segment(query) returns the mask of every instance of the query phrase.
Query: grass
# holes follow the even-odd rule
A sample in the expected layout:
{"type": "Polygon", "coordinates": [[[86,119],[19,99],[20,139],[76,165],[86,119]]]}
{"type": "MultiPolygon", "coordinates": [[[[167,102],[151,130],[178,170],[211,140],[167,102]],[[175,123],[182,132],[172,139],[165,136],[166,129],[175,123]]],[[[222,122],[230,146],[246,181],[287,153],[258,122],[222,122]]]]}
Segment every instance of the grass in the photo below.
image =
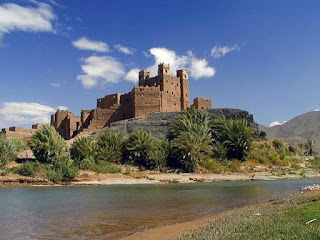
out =
{"type": "Polygon", "coordinates": [[[238,209],[216,218],[205,226],[188,232],[175,240],[194,240],[221,239],[225,240],[242,239],[248,240],[263,239],[274,239],[291,240],[295,239],[304,240],[320,239],[320,194],[319,196],[305,197],[299,197],[295,196],[282,200],[278,200],[267,206],[254,206],[238,209]],[[318,220],[307,225],[306,222],[315,218],[318,220]]]}

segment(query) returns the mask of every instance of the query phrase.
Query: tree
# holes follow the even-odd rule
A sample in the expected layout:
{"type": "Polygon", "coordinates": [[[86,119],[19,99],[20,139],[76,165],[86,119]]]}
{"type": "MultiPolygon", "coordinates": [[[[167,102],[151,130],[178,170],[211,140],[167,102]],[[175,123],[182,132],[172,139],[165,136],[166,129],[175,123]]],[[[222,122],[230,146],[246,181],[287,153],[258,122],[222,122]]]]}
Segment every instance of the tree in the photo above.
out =
{"type": "Polygon", "coordinates": [[[211,141],[212,143],[211,137],[210,128],[204,125],[193,125],[189,131],[185,131],[180,133],[177,137],[172,140],[172,144],[174,148],[174,151],[178,161],[182,167],[185,171],[192,172],[196,170],[200,162],[204,160],[211,154],[212,150],[211,141]]]}
{"type": "Polygon", "coordinates": [[[311,140],[308,140],[305,144],[304,146],[305,150],[304,154],[308,156],[314,156],[318,154],[315,150],[315,141],[311,140]]]}
{"type": "Polygon", "coordinates": [[[152,152],[156,149],[157,145],[156,141],[151,134],[151,133],[141,129],[135,129],[131,134],[126,142],[125,150],[126,152],[125,156],[129,159],[128,160],[141,167],[151,168],[150,167],[150,160],[152,160],[152,152]]]}
{"type": "Polygon", "coordinates": [[[56,158],[60,156],[66,149],[66,143],[64,139],[58,133],[53,126],[48,125],[44,125],[34,134],[33,134],[30,140],[30,147],[33,152],[34,155],[39,162],[52,164],[56,158]]]}
{"type": "Polygon", "coordinates": [[[162,142],[156,141],[157,145],[154,150],[150,153],[150,162],[149,160],[150,169],[156,169],[159,171],[166,168],[167,164],[167,161],[169,157],[171,150],[172,147],[170,142],[166,140],[160,141],[162,142]]]}
{"type": "Polygon", "coordinates": [[[170,125],[168,136],[168,139],[171,140],[175,138],[181,133],[187,131],[188,131],[195,126],[199,125],[210,126],[211,122],[211,118],[207,112],[198,110],[192,108],[182,112],[178,118],[170,125]]]}
{"type": "Polygon", "coordinates": [[[111,162],[116,163],[121,163],[123,147],[124,147],[124,139],[123,135],[115,132],[116,131],[111,130],[107,130],[98,136],[97,141],[97,155],[99,160],[111,162]]]}
{"type": "MultiPolygon", "coordinates": [[[[246,158],[250,150],[252,139],[253,132],[247,125],[247,121],[244,119],[229,120],[227,119],[214,119],[211,123],[211,129],[214,141],[213,145],[217,147],[218,141],[225,146],[227,153],[227,159],[237,159],[242,161],[246,160],[246,158]]],[[[221,151],[221,144],[219,147],[221,151]]]]}
{"type": "Polygon", "coordinates": [[[0,135],[0,168],[4,167],[5,165],[11,161],[16,159],[19,148],[15,141],[6,139],[5,136],[0,135]]]}
{"type": "Polygon", "coordinates": [[[249,153],[251,147],[253,131],[247,126],[247,121],[243,119],[238,119],[240,120],[229,120],[227,124],[226,132],[227,136],[225,143],[227,147],[227,154],[229,159],[237,159],[241,161],[242,161],[246,160],[247,156],[249,153]]]}
{"type": "Polygon", "coordinates": [[[83,137],[75,139],[75,140],[72,144],[70,150],[70,152],[71,158],[75,160],[80,161],[84,160],[86,158],[94,157],[94,156],[96,152],[96,146],[95,142],[87,138],[83,137]]]}

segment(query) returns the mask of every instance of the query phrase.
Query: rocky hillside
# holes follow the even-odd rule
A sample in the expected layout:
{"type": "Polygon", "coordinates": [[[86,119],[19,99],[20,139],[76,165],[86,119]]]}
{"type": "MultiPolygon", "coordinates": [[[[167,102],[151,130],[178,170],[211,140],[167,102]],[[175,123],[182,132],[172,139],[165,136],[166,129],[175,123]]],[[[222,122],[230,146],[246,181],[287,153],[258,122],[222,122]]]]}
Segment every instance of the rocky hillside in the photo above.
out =
{"type": "Polygon", "coordinates": [[[310,139],[316,141],[317,148],[320,148],[320,111],[312,111],[314,112],[309,112],[296,117],[282,125],[271,127],[266,127],[259,124],[259,129],[266,132],[268,140],[271,140],[277,138],[283,139],[286,142],[292,144],[299,143],[303,143],[310,139]]]}
{"type": "MultiPolygon", "coordinates": [[[[174,120],[181,112],[159,112],[155,113],[149,115],[145,117],[130,119],[117,122],[111,124],[111,128],[118,132],[125,134],[129,134],[135,129],[143,129],[149,131],[157,138],[164,138],[168,131],[170,125],[174,120]]],[[[211,109],[206,111],[210,114],[212,118],[220,118],[235,119],[246,118],[250,126],[257,130],[258,126],[254,121],[253,116],[246,111],[237,109],[228,109],[225,108],[221,109],[211,109]]],[[[101,130],[92,135],[96,137],[101,130]]]]}

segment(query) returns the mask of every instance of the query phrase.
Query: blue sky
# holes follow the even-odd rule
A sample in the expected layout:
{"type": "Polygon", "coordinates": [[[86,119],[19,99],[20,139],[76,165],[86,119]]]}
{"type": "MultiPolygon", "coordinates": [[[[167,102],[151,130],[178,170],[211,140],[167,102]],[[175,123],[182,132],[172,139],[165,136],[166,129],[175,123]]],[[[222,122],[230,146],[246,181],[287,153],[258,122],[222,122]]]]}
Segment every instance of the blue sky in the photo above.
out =
{"type": "Polygon", "coordinates": [[[158,62],[170,62],[172,73],[177,68],[188,68],[190,75],[190,84],[191,98],[198,96],[213,98],[213,107],[227,107],[244,109],[253,114],[257,122],[266,125],[276,121],[281,122],[289,120],[297,115],[320,108],[319,98],[320,77],[320,1],[314,1],[181,1],[104,1],[92,0],[70,1],[38,1],[32,0],[10,1],[0,1],[0,127],[17,125],[28,126],[32,123],[48,121],[50,115],[58,108],[66,108],[78,115],[81,109],[91,109],[95,108],[97,98],[116,92],[126,93],[132,89],[137,71],[146,68],[154,72],[158,62]]]}

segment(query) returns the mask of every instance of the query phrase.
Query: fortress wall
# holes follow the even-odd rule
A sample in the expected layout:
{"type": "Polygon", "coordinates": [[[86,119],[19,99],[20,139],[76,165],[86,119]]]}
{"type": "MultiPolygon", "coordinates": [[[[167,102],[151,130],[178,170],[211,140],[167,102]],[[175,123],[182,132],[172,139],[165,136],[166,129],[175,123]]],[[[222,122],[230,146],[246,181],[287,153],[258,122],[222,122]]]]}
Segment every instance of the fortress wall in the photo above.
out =
{"type": "Polygon", "coordinates": [[[120,104],[120,99],[121,95],[120,93],[116,93],[116,94],[107,95],[103,98],[101,98],[97,99],[97,108],[105,109],[109,109],[112,105],[116,104],[120,104]]]}
{"type": "Polygon", "coordinates": [[[147,115],[153,112],[160,112],[161,110],[160,85],[156,87],[135,87],[132,91],[133,95],[133,99],[134,115],[136,117],[147,115]]]}

